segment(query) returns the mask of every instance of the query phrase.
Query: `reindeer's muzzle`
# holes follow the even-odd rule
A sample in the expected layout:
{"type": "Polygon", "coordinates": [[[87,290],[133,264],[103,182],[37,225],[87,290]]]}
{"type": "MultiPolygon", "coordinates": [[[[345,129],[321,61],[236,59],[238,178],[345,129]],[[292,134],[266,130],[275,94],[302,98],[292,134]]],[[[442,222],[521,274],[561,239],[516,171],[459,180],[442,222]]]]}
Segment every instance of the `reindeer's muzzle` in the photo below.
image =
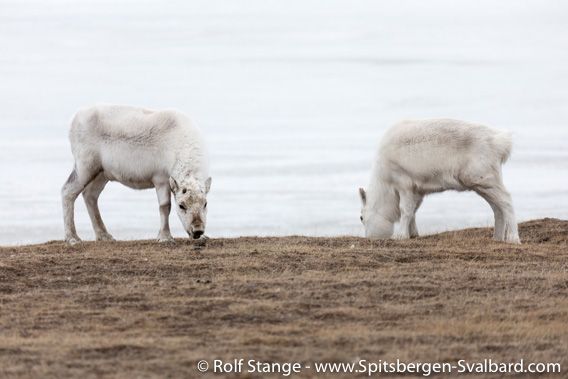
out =
{"type": "Polygon", "coordinates": [[[195,239],[199,239],[204,233],[205,229],[204,225],[200,225],[198,226],[193,226],[190,228],[190,232],[189,234],[191,238],[195,239]]]}

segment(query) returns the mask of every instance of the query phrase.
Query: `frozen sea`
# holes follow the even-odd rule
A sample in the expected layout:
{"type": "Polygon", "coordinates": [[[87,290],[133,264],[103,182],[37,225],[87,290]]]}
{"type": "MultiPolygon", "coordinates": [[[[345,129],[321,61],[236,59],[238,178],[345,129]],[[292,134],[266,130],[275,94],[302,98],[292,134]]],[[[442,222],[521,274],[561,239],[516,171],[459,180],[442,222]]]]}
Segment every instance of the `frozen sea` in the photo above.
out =
{"type": "MultiPolygon", "coordinates": [[[[176,107],[188,113],[202,128],[211,150],[213,186],[209,197],[208,235],[212,237],[286,235],[295,234],[313,236],[363,235],[357,187],[367,186],[372,156],[382,134],[393,123],[404,118],[454,117],[512,130],[516,141],[512,157],[504,167],[504,180],[514,199],[518,221],[545,217],[568,218],[568,2],[559,0],[445,1],[286,0],[128,1],[0,1],[0,245],[19,245],[63,239],[60,189],[72,169],[73,161],[67,138],[68,120],[77,108],[100,102],[138,105],[153,109],[176,107]]],[[[160,219],[154,190],[137,191],[110,182],[100,198],[101,213],[110,232],[118,239],[154,239],[157,234],[160,219]]],[[[492,224],[492,210],[482,199],[471,193],[445,193],[427,197],[416,218],[422,234],[492,224]]],[[[82,198],[75,203],[78,234],[85,240],[95,239],[82,198]]],[[[174,212],[170,217],[174,237],[186,236],[174,212]]]]}

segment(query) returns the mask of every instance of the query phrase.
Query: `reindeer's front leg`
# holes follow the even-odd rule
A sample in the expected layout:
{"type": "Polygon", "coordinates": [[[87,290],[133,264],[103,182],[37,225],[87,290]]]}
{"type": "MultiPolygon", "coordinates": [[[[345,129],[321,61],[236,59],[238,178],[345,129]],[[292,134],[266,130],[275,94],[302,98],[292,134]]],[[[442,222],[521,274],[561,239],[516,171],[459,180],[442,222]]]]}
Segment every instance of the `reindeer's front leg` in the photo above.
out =
{"type": "Polygon", "coordinates": [[[157,241],[160,242],[164,242],[175,243],[170,231],[169,224],[169,216],[171,209],[171,200],[170,189],[169,184],[165,183],[161,184],[155,184],[158,199],[161,223],[160,230],[158,234],[157,241]]]}
{"type": "Polygon", "coordinates": [[[421,201],[421,197],[410,190],[400,192],[400,207],[401,217],[398,231],[395,237],[398,239],[406,239],[417,236],[418,232],[415,223],[415,213],[421,201]]]}

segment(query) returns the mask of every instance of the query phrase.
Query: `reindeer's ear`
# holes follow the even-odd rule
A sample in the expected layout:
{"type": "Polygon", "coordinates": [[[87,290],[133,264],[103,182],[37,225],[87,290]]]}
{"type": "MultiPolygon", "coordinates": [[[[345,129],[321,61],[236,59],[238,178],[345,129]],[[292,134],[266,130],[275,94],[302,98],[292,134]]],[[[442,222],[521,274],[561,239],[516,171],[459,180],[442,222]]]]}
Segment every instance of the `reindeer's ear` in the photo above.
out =
{"type": "Polygon", "coordinates": [[[179,186],[177,182],[174,178],[170,176],[169,181],[171,190],[175,195],[175,193],[179,188],[179,186]]]}
{"type": "Polygon", "coordinates": [[[209,193],[211,185],[212,179],[211,177],[210,177],[206,179],[205,183],[206,193],[209,193]]]}
{"type": "Polygon", "coordinates": [[[364,189],[363,188],[359,188],[359,192],[362,204],[363,204],[364,207],[366,204],[367,199],[366,198],[366,193],[364,189]]]}

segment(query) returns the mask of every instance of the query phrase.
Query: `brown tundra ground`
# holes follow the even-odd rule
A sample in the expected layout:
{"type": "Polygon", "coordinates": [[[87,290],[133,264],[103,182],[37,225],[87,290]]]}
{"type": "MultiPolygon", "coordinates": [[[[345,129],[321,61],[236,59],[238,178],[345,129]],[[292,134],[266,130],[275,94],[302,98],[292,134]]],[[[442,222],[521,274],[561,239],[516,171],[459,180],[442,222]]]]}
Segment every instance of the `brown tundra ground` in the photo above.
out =
{"type": "MultiPolygon", "coordinates": [[[[211,239],[203,247],[194,241],[178,240],[176,245],[158,244],[152,241],[110,242],[89,242],[71,247],[58,241],[38,245],[0,248],[0,377],[45,378],[89,377],[141,378],[264,377],[268,374],[248,373],[247,360],[277,363],[298,362],[307,367],[291,377],[365,377],[368,373],[323,375],[315,372],[314,362],[395,362],[448,362],[455,365],[461,358],[471,363],[491,359],[495,362],[523,362],[559,363],[563,372],[540,377],[568,377],[568,221],[545,219],[520,224],[521,246],[491,241],[491,229],[469,229],[403,241],[349,237],[326,238],[306,237],[211,239]],[[200,373],[196,368],[199,360],[232,362],[241,358],[246,360],[241,374],[200,373]]],[[[475,377],[503,377],[499,374],[476,374],[475,377]]],[[[531,377],[535,374],[513,374],[506,377],[531,377]]],[[[460,377],[455,372],[444,377],[460,377]]]]}

